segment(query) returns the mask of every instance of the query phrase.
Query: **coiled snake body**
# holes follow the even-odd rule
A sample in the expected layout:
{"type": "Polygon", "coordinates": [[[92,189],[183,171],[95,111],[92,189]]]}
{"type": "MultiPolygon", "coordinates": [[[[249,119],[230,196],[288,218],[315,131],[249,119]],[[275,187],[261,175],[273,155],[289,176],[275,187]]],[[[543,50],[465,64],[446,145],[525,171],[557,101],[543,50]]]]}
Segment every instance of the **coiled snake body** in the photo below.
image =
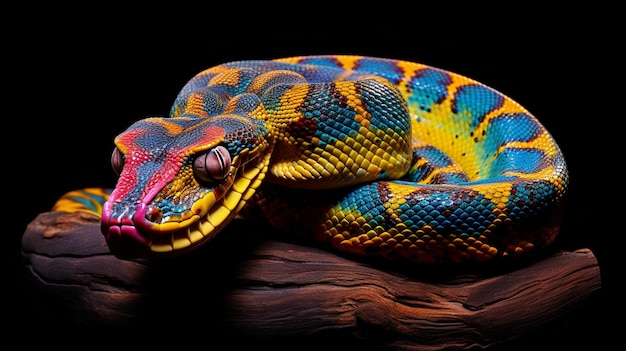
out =
{"type": "Polygon", "coordinates": [[[464,262],[516,256],[550,245],[558,233],[568,174],[563,155],[551,135],[534,116],[512,99],[470,78],[418,63],[370,57],[329,55],[296,57],[265,61],[239,61],[215,66],[196,75],[182,88],[167,118],[148,118],[137,121],[117,137],[111,163],[120,176],[115,189],[93,188],[71,191],[58,200],[53,210],[92,212],[102,216],[102,231],[112,252],[120,257],[147,256],[176,256],[203,245],[239,214],[261,214],[279,230],[297,233],[345,252],[421,262],[464,262]]]}

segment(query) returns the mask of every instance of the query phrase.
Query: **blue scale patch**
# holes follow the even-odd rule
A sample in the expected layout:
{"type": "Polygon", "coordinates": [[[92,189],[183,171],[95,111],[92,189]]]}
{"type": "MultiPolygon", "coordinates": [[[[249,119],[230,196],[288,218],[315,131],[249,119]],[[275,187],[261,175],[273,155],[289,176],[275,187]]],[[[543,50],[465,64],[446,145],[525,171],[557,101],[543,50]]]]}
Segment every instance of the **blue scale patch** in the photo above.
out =
{"type": "Polygon", "coordinates": [[[432,146],[428,145],[420,148],[414,151],[413,158],[414,159],[418,158],[417,157],[426,159],[433,166],[437,168],[442,168],[453,164],[452,159],[442,151],[432,146]]]}
{"type": "Polygon", "coordinates": [[[542,150],[526,148],[508,148],[499,153],[493,162],[491,168],[491,177],[494,177],[506,171],[519,172],[528,174],[537,172],[543,169],[547,166],[546,160],[548,159],[542,150]]]}
{"type": "MultiPolygon", "coordinates": [[[[134,142],[139,145],[140,145],[143,150],[153,150],[161,148],[168,143],[172,136],[170,132],[160,124],[156,123],[152,120],[142,120],[132,125],[129,130],[143,129],[151,131],[150,132],[137,137],[134,142]]],[[[166,122],[184,126],[189,123],[193,119],[167,119],[166,122]]]]}
{"type": "MultiPolygon", "coordinates": [[[[442,151],[430,145],[427,145],[422,147],[415,149],[412,156],[413,163],[410,169],[402,178],[402,180],[412,182],[421,182],[429,176],[434,171],[454,164],[453,160],[442,151]],[[422,163],[425,159],[426,163],[422,163]]],[[[444,184],[442,183],[457,184],[463,182],[467,182],[468,178],[466,174],[462,172],[441,172],[431,179],[430,184],[444,184]]]]}
{"type": "Polygon", "coordinates": [[[351,212],[361,216],[372,226],[376,226],[384,223],[386,218],[384,204],[384,196],[379,196],[377,184],[368,184],[349,193],[339,204],[338,209],[347,212],[351,212]]]}
{"type": "Polygon", "coordinates": [[[480,85],[468,85],[460,87],[454,96],[454,100],[452,106],[452,112],[456,114],[463,114],[468,113],[471,117],[470,129],[476,127],[484,118],[486,114],[501,107],[504,101],[504,97],[491,89],[480,85]]]}
{"type": "Polygon", "coordinates": [[[530,116],[524,113],[518,113],[516,114],[503,114],[492,119],[487,129],[485,139],[494,141],[493,149],[487,151],[495,152],[497,148],[508,142],[517,141],[527,142],[535,139],[541,134],[542,130],[541,126],[530,116]]]}
{"type": "Polygon", "coordinates": [[[206,112],[207,116],[213,116],[222,113],[229,95],[218,86],[213,86],[211,87],[207,87],[199,88],[192,92],[185,94],[179,94],[170,111],[170,116],[173,116],[176,111],[183,112],[178,117],[187,117],[194,118],[205,117],[190,114],[184,112],[190,97],[193,94],[195,100],[198,96],[202,96],[203,104],[203,110],[206,112]]]}
{"type": "Polygon", "coordinates": [[[409,195],[406,203],[400,206],[401,213],[400,218],[413,230],[421,229],[427,225],[431,227],[439,233],[450,233],[459,236],[479,236],[496,217],[492,212],[495,205],[481,194],[474,193],[471,199],[462,198],[446,189],[438,190],[427,190],[423,188],[409,195]]]}
{"type": "Polygon", "coordinates": [[[559,190],[555,185],[548,182],[541,182],[533,183],[523,182],[515,186],[511,191],[514,195],[507,205],[511,210],[509,217],[517,223],[521,225],[530,225],[529,218],[533,219],[532,225],[534,225],[541,221],[548,223],[553,220],[554,207],[558,205],[554,200],[559,190]]]}
{"type": "Polygon", "coordinates": [[[328,144],[333,144],[338,140],[344,141],[349,137],[354,137],[360,127],[359,123],[355,121],[356,112],[352,106],[347,105],[346,100],[338,95],[333,95],[333,85],[329,83],[330,84],[316,85],[305,100],[301,108],[303,119],[290,123],[288,130],[293,137],[306,139],[312,134],[320,140],[318,146],[323,148],[328,144]]]}
{"type": "Polygon", "coordinates": [[[360,72],[365,72],[377,75],[385,78],[394,84],[398,84],[403,77],[403,73],[395,61],[375,59],[363,58],[358,61],[353,69],[360,72]]]}
{"type": "MultiPolygon", "coordinates": [[[[460,237],[475,236],[480,235],[496,217],[492,212],[495,205],[481,194],[473,193],[471,199],[459,197],[447,189],[437,190],[413,185],[417,188],[415,192],[407,196],[407,202],[400,206],[397,213],[404,224],[414,231],[430,226],[439,233],[451,233],[460,237]]],[[[373,227],[380,225],[387,227],[395,227],[396,223],[387,214],[384,204],[387,198],[392,195],[383,183],[365,185],[348,194],[340,203],[338,209],[347,212],[351,212],[361,216],[373,227]]]]}
{"type": "Polygon", "coordinates": [[[384,130],[389,129],[401,135],[406,135],[406,131],[410,131],[410,117],[407,111],[399,101],[400,98],[393,94],[385,94],[381,89],[387,89],[377,82],[367,81],[357,83],[357,90],[363,103],[368,111],[371,115],[371,130],[382,129],[384,130]]]}
{"type": "Polygon", "coordinates": [[[354,137],[355,129],[358,130],[359,124],[353,120],[355,113],[355,111],[346,110],[339,113],[330,113],[334,117],[328,118],[320,118],[317,122],[317,129],[313,134],[321,140],[319,146],[323,148],[327,144],[333,144],[338,140],[345,141],[350,137],[354,137]]]}
{"type": "Polygon", "coordinates": [[[237,96],[236,100],[231,100],[230,103],[233,107],[232,112],[235,113],[241,113],[246,114],[253,111],[260,106],[262,102],[256,94],[246,93],[237,96]]]}
{"type": "Polygon", "coordinates": [[[171,217],[179,217],[183,212],[187,211],[194,199],[189,198],[187,199],[179,199],[181,202],[181,204],[176,204],[171,201],[164,199],[154,205],[159,208],[162,212],[163,223],[164,222],[171,217]]]}
{"type": "Polygon", "coordinates": [[[417,71],[409,84],[412,90],[407,102],[411,105],[417,105],[422,111],[431,111],[431,105],[441,103],[448,96],[447,87],[452,81],[448,74],[439,70],[431,68],[426,68],[417,71]]]}

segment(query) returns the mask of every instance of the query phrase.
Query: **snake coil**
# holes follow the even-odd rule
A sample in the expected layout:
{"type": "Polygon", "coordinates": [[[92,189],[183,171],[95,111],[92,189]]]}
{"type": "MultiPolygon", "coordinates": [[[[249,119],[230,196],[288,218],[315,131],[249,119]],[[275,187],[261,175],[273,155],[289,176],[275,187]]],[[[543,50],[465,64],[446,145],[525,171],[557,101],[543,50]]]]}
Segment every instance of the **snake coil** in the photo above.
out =
{"type": "Polygon", "coordinates": [[[148,118],[137,121],[116,137],[111,163],[120,176],[115,189],[92,188],[73,191],[60,198],[53,209],[61,211],[86,211],[101,215],[102,231],[112,252],[121,257],[165,257],[183,254],[206,243],[239,214],[261,214],[277,229],[303,235],[338,250],[357,254],[421,262],[474,262],[521,255],[548,246],[557,236],[562,218],[562,206],[569,176],[563,155],[552,136],[531,113],[507,96],[470,78],[419,63],[372,57],[331,55],[231,62],[212,67],[196,75],[182,88],[167,118],[148,118]]]}

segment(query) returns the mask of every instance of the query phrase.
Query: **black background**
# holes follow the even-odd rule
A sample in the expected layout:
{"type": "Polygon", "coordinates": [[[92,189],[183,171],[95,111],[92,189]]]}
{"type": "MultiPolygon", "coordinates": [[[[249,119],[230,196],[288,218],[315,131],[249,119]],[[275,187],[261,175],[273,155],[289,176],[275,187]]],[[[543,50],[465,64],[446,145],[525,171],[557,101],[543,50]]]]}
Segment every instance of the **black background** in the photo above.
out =
{"type": "Polygon", "coordinates": [[[241,4],[224,4],[208,8],[184,7],[155,9],[34,7],[4,14],[17,19],[14,25],[4,24],[4,151],[3,256],[10,271],[3,275],[4,317],[9,325],[7,336],[18,336],[24,345],[34,340],[23,335],[37,335],[32,326],[42,327],[41,316],[29,306],[21,288],[20,238],[27,224],[42,212],[48,211],[58,196],[74,188],[115,185],[115,176],[109,163],[113,137],[137,119],[151,115],[165,115],[182,85],[198,71],[229,60],[263,59],[312,54],[354,54],[397,58],[429,64],[474,78],[516,99],[542,121],[563,149],[572,176],[567,205],[566,219],[557,243],[567,249],[590,248],[601,263],[602,291],[550,337],[546,345],[555,347],[606,345],[620,322],[611,322],[612,316],[624,318],[618,314],[617,288],[620,279],[616,264],[620,247],[623,195],[619,165],[623,146],[618,146],[623,106],[615,91],[621,92],[616,54],[623,41],[613,17],[616,10],[584,5],[574,8],[535,8],[479,9],[465,8],[452,15],[451,8],[435,9],[333,7],[321,4],[293,7],[253,7],[241,4]]]}

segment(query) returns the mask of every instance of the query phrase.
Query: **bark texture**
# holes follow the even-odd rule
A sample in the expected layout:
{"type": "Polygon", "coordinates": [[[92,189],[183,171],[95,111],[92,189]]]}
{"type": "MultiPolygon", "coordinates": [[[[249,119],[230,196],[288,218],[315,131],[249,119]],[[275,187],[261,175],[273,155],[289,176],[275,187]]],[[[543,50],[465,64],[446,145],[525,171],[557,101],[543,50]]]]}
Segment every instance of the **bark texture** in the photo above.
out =
{"type": "Polygon", "coordinates": [[[41,214],[29,224],[22,238],[22,252],[27,280],[35,296],[50,309],[49,316],[54,323],[110,331],[156,332],[200,334],[204,338],[226,340],[232,344],[271,341],[277,350],[280,345],[359,346],[363,349],[418,350],[454,350],[481,349],[505,345],[556,325],[564,317],[601,288],[599,265],[593,253],[587,249],[548,252],[524,261],[459,269],[424,266],[405,267],[343,256],[332,252],[287,241],[265,233],[258,225],[239,219],[211,242],[188,256],[166,261],[119,260],[110,253],[99,230],[99,219],[88,214],[47,212],[41,214]]]}

